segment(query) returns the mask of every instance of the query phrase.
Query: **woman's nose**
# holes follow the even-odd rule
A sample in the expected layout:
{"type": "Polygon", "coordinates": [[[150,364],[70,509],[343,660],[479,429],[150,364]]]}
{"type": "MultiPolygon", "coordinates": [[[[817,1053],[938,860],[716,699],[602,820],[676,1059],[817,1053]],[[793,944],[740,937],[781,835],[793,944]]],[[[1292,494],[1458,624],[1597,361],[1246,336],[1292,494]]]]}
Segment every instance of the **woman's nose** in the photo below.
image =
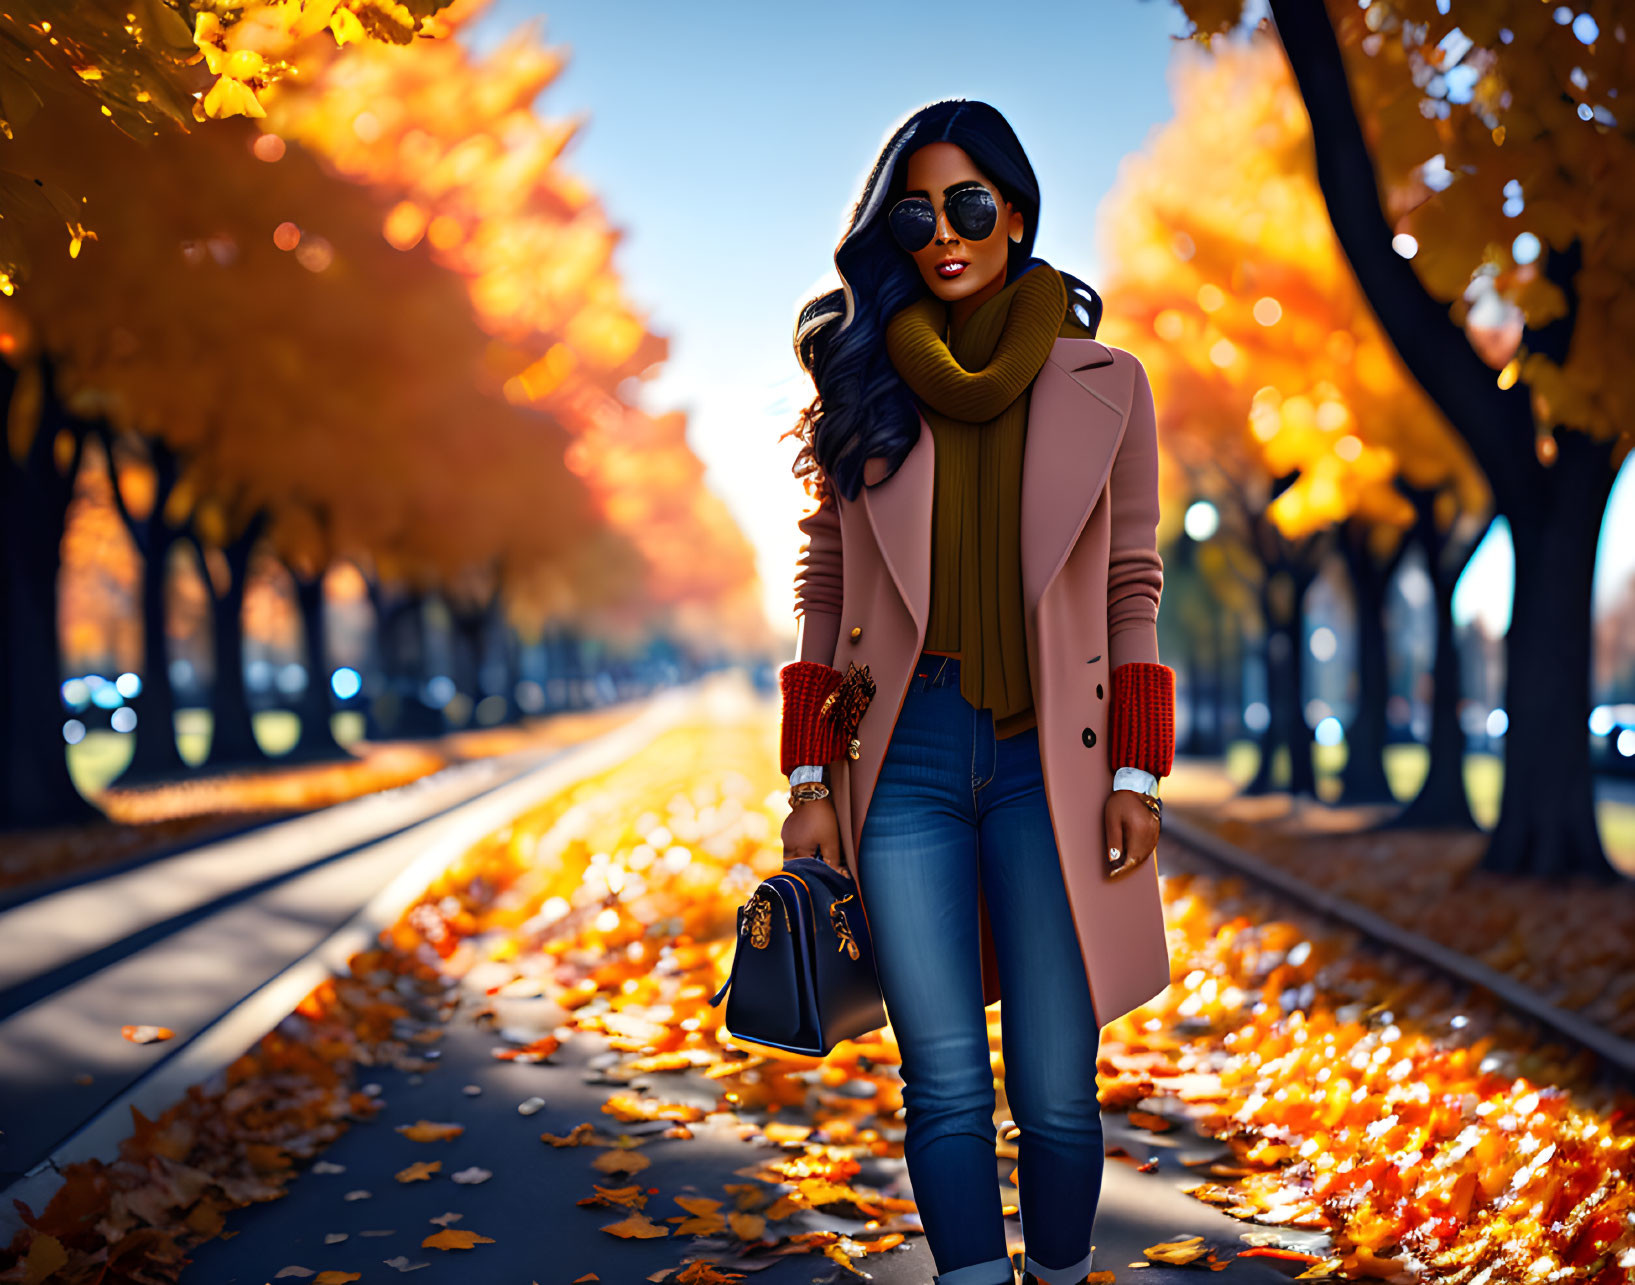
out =
{"type": "Polygon", "coordinates": [[[937,211],[935,228],[937,241],[942,242],[956,239],[945,206],[937,211]]]}

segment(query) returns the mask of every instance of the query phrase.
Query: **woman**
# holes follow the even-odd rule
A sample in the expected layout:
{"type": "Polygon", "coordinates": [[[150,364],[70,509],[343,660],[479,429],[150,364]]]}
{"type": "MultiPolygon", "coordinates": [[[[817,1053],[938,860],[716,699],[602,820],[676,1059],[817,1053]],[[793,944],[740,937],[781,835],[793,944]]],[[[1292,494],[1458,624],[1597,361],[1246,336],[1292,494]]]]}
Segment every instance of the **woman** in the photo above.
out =
{"type": "Polygon", "coordinates": [[[1087,286],[1030,254],[1040,210],[1036,177],[1008,122],[987,103],[951,99],[918,110],[886,142],[834,256],[843,287],[810,301],[798,316],[795,347],[819,394],[796,428],[804,443],[797,467],[823,499],[800,525],[807,538],[797,575],[798,659],[783,670],[783,769],[791,775],[791,813],[783,831],[785,858],[817,855],[853,877],[872,936],[883,997],[902,1055],[908,1172],[942,1285],[1013,1285],[995,1161],[994,1090],[983,1007],[1003,995],[1002,1032],[1007,1100],[1020,1131],[1018,1171],[1026,1285],[1079,1285],[1090,1269],[1090,1234],[1104,1160],[1094,1074],[1100,1026],[1151,998],[1168,983],[1168,960],[1153,853],[1159,829],[1156,779],[1169,771],[1173,749],[1173,673],[1158,662],[1157,460],[1152,390],[1137,358],[1093,339],[1101,302],[1087,286]],[[877,688],[854,732],[823,712],[851,665],[866,666],[877,688]]]}

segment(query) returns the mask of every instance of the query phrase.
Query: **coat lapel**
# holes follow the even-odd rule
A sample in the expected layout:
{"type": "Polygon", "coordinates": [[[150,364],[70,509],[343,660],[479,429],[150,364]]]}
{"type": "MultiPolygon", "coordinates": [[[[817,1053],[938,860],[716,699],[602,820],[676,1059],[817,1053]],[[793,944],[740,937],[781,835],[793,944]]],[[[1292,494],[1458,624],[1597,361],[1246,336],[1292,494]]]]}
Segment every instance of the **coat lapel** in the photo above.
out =
{"type": "MultiPolygon", "coordinates": [[[[1131,380],[1129,368],[1116,366],[1111,349],[1088,338],[1059,338],[1031,388],[1023,471],[1021,544],[1025,602],[1030,613],[1067,558],[1107,481],[1127,417],[1131,380]]],[[[922,638],[928,617],[934,461],[934,440],[923,415],[919,418],[920,436],[894,475],[875,486],[866,484],[885,469],[883,459],[866,462],[861,499],[886,566],[922,638]]]]}

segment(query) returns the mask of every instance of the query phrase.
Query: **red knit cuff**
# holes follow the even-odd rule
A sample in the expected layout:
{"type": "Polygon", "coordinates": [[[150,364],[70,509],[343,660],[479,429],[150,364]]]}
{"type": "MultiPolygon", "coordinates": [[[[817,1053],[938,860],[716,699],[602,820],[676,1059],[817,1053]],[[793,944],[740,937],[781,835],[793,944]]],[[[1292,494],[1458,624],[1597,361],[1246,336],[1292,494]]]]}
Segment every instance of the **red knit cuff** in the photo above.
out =
{"type": "Polygon", "coordinates": [[[785,775],[800,765],[825,765],[840,757],[846,749],[830,719],[819,718],[819,711],[825,700],[842,682],[842,674],[833,667],[816,662],[797,661],[784,666],[779,674],[783,700],[781,739],[781,765],[785,775]]]}
{"type": "Polygon", "coordinates": [[[1113,769],[1132,767],[1147,771],[1156,777],[1166,776],[1174,764],[1174,673],[1168,666],[1147,662],[1128,662],[1114,669],[1112,678],[1110,762],[1113,769]]]}

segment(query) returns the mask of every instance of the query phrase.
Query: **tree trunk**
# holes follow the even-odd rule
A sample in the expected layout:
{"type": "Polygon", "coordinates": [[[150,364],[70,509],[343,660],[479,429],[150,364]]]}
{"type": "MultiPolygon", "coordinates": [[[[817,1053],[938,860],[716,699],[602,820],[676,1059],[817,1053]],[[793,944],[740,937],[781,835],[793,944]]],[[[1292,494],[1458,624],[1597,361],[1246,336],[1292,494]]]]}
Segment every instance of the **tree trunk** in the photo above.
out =
{"type": "Polygon", "coordinates": [[[171,551],[180,534],[163,520],[163,510],[180,472],[178,455],[160,438],[144,438],[154,475],[152,506],[145,516],[137,519],[125,505],[118,483],[118,468],[111,435],[104,424],[100,429],[116,507],[143,558],[142,606],[143,662],[140,693],[129,702],[137,717],[134,750],[131,761],[113,784],[120,786],[142,785],[182,775],[191,770],[179,753],[175,731],[175,699],[170,676],[167,627],[168,571],[171,551]]]}
{"type": "Polygon", "coordinates": [[[1417,795],[1389,824],[1389,828],[1435,828],[1473,830],[1477,828],[1469,808],[1464,779],[1466,736],[1458,715],[1462,688],[1461,661],[1452,612],[1452,601],[1459,576],[1474,546],[1467,550],[1455,569],[1445,567],[1443,550],[1432,543],[1425,547],[1426,560],[1433,579],[1436,622],[1436,638],[1432,674],[1433,690],[1427,775],[1417,795]]]}
{"type": "Polygon", "coordinates": [[[1596,823],[1587,729],[1590,704],[1590,623],[1594,560],[1611,480],[1608,443],[1598,443],[1577,432],[1562,432],[1549,490],[1537,498],[1548,510],[1541,519],[1511,524],[1515,553],[1515,594],[1507,641],[1505,769],[1500,819],[1482,863],[1485,869],[1545,876],[1616,877],[1603,851],[1596,823]]]}
{"type": "Polygon", "coordinates": [[[364,717],[364,736],[367,741],[378,742],[388,738],[395,713],[395,694],[391,691],[388,630],[390,613],[390,595],[374,571],[364,572],[364,581],[371,605],[374,624],[370,649],[370,660],[361,676],[361,689],[364,717]]]}
{"type": "Polygon", "coordinates": [[[541,662],[541,684],[545,697],[541,713],[552,714],[566,708],[568,691],[565,669],[565,650],[562,631],[558,628],[545,633],[540,642],[541,662]]]}
{"type": "Polygon", "coordinates": [[[1223,627],[1221,631],[1222,643],[1219,684],[1221,700],[1219,713],[1223,751],[1236,733],[1241,733],[1244,696],[1245,641],[1241,627],[1229,630],[1223,627]]]}
{"type": "Polygon", "coordinates": [[[331,719],[330,694],[330,668],[326,629],[326,613],[323,570],[307,579],[290,567],[290,573],[295,585],[297,601],[303,624],[302,662],[307,674],[307,682],[297,703],[300,731],[297,743],[286,757],[287,761],[309,762],[353,758],[334,738],[331,719]]]}
{"type": "Polygon", "coordinates": [[[1285,736],[1290,754],[1290,778],[1289,791],[1292,795],[1313,798],[1317,797],[1313,757],[1314,735],[1305,715],[1304,703],[1306,658],[1305,635],[1306,610],[1305,597],[1313,576],[1307,573],[1296,577],[1296,593],[1290,635],[1292,644],[1288,680],[1290,688],[1286,709],[1289,722],[1285,736]]]}
{"type": "Polygon", "coordinates": [[[1261,741],[1261,763],[1244,794],[1263,794],[1280,788],[1274,780],[1274,761],[1280,747],[1288,752],[1290,776],[1286,788],[1293,795],[1316,798],[1315,775],[1312,758],[1313,736],[1303,711],[1305,595],[1314,573],[1286,564],[1269,568],[1262,592],[1262,609],[1267,629],[1265,648],[1268,727],[1261,741]]]}
{"type": "Polygon", "coordinates": [[[1176,753],[1183,756],[1201,755],[1202,733],[1199,714],[1202,668],[1196,630],[1192,623],[1184,619],[1178,631],[1182,640],[1182,651],[1180,671],[1184,676],[1189,714],[1186,735],[1176,747],[1176,753]]]}
{"type": "MultiPolygon", "coordinates": [[[[1248,795],[1259,795],[1274,791],[1274,763],[1284,721],[1278,704],[1286,698],[1287,682],[1282,672],[1290,647],[1275,576],[1279,568],[1268,555],[1266,521],[1262,513],[1248,513],[1248,521],[1263,562],[1264,572],[1258,590],[1258,597],[1263,633],[1258,659],[1263,669],[1267,724],[1256,737],[1259,759],[1256,772],[1242,792],[1248,795]]],[[[1273,481],[1273,493],[1281,483],[1273,481]]]]}
{"type": "Polygon", "coordinates": [[[1199,664],[1192,677],[1194,696],[1191,734],[1189,738],[1193,753],[1208,757],[1219,757],[1224,751],[1222,692],[1222,653],[1224,645],[1224,632],[1221,626],[1223,610],[1219,602],[1213,602],[1208,612],[1209,632],[1207,639],[1208,656],[1206,662],[1199,664]]]}
{"type": "Polygon", "coordinates": [[[452,675],[457,689],[469,697],[470,709],[467,719],[468,725],[475,726],[476,707],[485,697],[483,682],[486,632],[486,608],[457,607],[451,601],[449,609],[452,626],[452,675]]]}
{"type": "Polygon", "coordinates": [[[145,543],[142,591],[143,670],[141,692],[129,702],[137,717],[133,758],[116,783],[125,786],[176,776],[190,770],[180,754],[175,733],[175,698],[170,680],[167,626],[168,570],[170,552],[178,537],[161,523],[154,523],[153,533],[145,543]]]}
{"type": "Polygon", "coordinates": [[[440,735],[448,728],[443,712],[428,705],[424,700],[426,643],[424,625],[424,591],[392,592],[371,584],[371,596],[376,605],[378,640],[382,665],[383,692],[370,705],[370,739],[430,737],[440,735]]]}
{"type": "MultiPolygon", "coordinates": [[[[0,453],[0,602],[5,614],[0,632],[0,830],[75,824],[101,818],[101,812],[78,792],[68,772],[60,691],[63,675],[58,626],[61,546],[86,436],[57,398],[52,363],[42,356],[39,376],[43,381],[39,421],[25,455],[19,461],[9,449],[0,453]],[[56,464],[56,440],[63,431],[72,434],[72,453],[65,469],[56,464]]],[[[0,361],[0,406],[8,408],[22,376],[9,362],[0,361]]]]}
{"type": "Polygon", "coordinates": [[[504,725],[519,723],[527,715],[517,698],[517,687],[521,678],[522,664],[522,645],[516,630],[506,616],[502,598],[497,594],[489,614],[489,627],[493,636],[493,648],[499,658],[498,665],[503,674],[503,685],[498,693],[505,700],[505,711],[498,723],[504,725]]]}
{"type": "Polygon", "coordinates": [[[1346,733],[1347,759],[1342,774],[1341,804],[1395,804],[1384,768],[1383,756],[1387,735],[1385,708],[1388,691],[1388,654],[1383,612],[1386,594],[1407,543],[1405,539],[1384,563],[1377,561],[1368,547],[1369,528],[1355,517],[1346,523],[1340,544],[1350,575],[1354,601],[1357,687],[1355,712],[1346,733]]]}
{"type": "Polygon", "coordinates": [[[252,711],[245,681],[243,611],[251,554],[267,522],[264,509],[253,516],[243,531],[222,550],[229,570],[228,585],[219,593],[210,575],[202,546],[194,539],[202,574],[211,599],[215,664],[211,701],[213,731],[205,767],[223,769],[265,765],[271,760],[254,735],[252,711]]]}
{"type": "MultiPolygon", "coordinates": [[[[1325,5],[1298,0],[1269,0],[1274,20],[1312,124],[1318,179],[1336,235],[1374,312],[1403,362],[1467,444],[1491,485],[1497,510],[1510,524],[1517,565],[1507,656],[1506,772],[1500,819],[1483,862],[1488,869],[1538,875],[1610,876],[1597,831],[1587,741],[1591,590],[1598,535],[1614,474],[1610,445],[1566,427],[1554,436],[1560,458],[1547,467],[1538,459],[1531,389],[1521,380],[1502,390],[1448,309],[1425,289],[1411,264],[1392,249],[1392,228],[1384,213],[1372,159],[1351,96],[1345,64],[1325,5]]],[[[1566,313],[1521,337],[1526,350],[1565,363],[1576,325],[1576,278],[1583,247],[1577,242],[1545,253],[1543,275],[1565,293],[1566,313]]]]}

